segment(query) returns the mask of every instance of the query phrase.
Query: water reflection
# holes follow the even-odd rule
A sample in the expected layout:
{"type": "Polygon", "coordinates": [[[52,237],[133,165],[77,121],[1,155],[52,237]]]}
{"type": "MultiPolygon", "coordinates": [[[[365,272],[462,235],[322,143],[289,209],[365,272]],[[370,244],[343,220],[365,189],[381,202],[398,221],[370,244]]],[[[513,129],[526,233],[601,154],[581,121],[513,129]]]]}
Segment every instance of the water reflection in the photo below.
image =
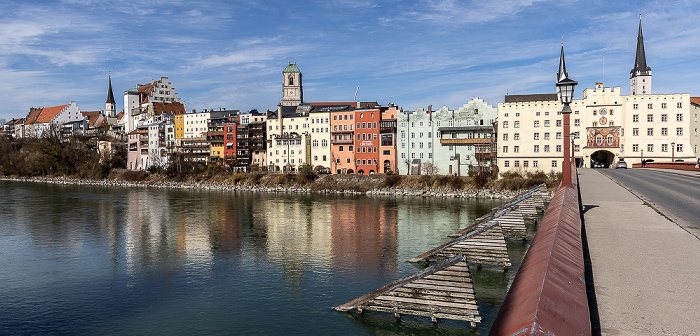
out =
{"type": "MultiPolygon", "coordinates": [[[[372,324],[372,319],[355,324],[329,309],[418,270],[416,266],[405,261],[448,240],[447,236],[500,203],[496,200],[457,200],[453,199],[332,196],[130,188],[71,186],[0,181],[0,256],[5,260],[0,276],[0,334],[35,334],[49,331],[61,333],[142,334],[146,333],[267,334],[292,333],[307,334],[360,334],[364,333],[431,334],[433,329],[404,324],[397,328],[385,323],[372,324]],[[269,324],[269,316],[275,316],[277,323],[269,324]]],[[[503,294],[509,277],[500,272],[492,290],[494,298],[503,294]]],[[[441,331],[458,332],[459,324],[452,328],[448,323],[441,331]]]]}

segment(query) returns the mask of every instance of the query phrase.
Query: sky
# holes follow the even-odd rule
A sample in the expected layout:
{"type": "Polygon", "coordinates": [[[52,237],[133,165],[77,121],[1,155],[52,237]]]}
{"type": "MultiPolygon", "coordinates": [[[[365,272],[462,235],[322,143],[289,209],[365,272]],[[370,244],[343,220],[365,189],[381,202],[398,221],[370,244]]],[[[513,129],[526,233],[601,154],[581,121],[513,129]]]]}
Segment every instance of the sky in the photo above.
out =
{"type": "Polygon", "coordinates": [[[118,111],[123,109],[123,91],[167,76],[189,111],[214,108],[274,110],[282,97],[282,69],[295,61],[303,74],[304,101],[353,101],[357,90],[357,100],[400,105],[405,110],[445,106],[454,110],[476,96],[495,106],[508,94],[553,93],[562,39],[569,77],[579,82],[575,97],[601,80],[608,86],[620,86],[622,94],[629,94],[629,74],[634,62],[640,10],[642,15],[647,61],[653,72],[653,93],[687,93],[700,97],[695,70],[700,68],[700,27],[696,19],[700,14],[699,1],[517,0],[426,0],[404,1],[343,0],[269,1],[256,0],[206,1],[162,0],[135,1],[117,0],[66,0],[60,1],[0,0],[0,119],[24,118],[31,107],[56,106],[76,101],[82,111],[104,110],[110,72],[118,111]]]}

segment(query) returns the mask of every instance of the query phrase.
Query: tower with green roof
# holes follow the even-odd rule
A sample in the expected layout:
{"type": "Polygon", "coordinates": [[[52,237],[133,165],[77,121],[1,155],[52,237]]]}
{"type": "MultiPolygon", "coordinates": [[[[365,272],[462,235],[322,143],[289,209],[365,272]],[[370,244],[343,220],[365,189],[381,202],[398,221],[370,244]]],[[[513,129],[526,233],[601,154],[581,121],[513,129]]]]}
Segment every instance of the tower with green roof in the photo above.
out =
{"type": "Polygon", "coordinates": [[[290,63],[283,71],[283,83],[282,106],[297,106],[303,102],[302,74],[294,61],[294,63],[290,63]]]}

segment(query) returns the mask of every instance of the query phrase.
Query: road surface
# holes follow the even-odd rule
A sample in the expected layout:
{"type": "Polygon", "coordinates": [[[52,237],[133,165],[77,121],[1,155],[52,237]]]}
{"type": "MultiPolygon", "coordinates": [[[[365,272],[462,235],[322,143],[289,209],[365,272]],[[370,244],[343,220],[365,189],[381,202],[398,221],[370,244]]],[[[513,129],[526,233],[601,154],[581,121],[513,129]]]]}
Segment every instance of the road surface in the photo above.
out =
{"type": "Polygon", "coordinates": [[[700,178],[657,170],[639,169],[601,169],[599,170],[619,184],[632,192],[662,214],[700,239],[700,178]]]}

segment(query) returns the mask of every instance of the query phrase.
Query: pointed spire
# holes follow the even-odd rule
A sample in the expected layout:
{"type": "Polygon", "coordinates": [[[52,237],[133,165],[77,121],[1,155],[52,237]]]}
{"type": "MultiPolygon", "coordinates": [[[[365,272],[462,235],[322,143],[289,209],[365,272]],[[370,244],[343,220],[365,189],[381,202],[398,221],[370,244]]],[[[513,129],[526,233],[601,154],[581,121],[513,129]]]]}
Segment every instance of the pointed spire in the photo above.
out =
{"type": "Polygon", "coordinates": [[[644,44],[643,39],[642,27],[641,12],[640,13],[640,17],[638,34],[636,54],[634,67],[631,71],[632,74],[636,73],[645,74],[651,70],[647,65],[646,61],[644,44]]]}
{"type": "Polygon", "coordinates": [[[111,80],[111,71],[109,74],[109,85],[108,94],[106,102],[106,104],[110,104],[115,105],[115,101],[113,93],[112,85],[111,80]]]}
{"type": "Polygon", "coordinates": [[[568,78],[568,72],[567,72],[565,64],[564,49],[563,40],[562,42],[559,68],[557,74],[557,82],[560,82],[568,78]]]}

